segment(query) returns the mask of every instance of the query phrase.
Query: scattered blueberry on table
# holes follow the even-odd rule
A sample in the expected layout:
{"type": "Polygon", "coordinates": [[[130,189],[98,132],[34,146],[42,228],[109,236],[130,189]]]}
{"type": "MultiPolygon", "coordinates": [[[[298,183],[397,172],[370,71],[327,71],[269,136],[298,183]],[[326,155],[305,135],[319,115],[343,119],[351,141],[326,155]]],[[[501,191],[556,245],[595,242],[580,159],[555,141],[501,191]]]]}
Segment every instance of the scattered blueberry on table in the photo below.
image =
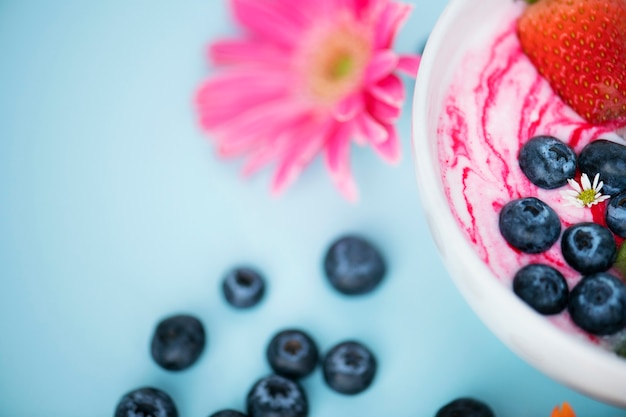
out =
{"type": "Polygon", "coordinates": [[[287,377],[294,379],[299,379],[307,376],[313,372],[318,363],[318,349],[316,344],[309,334],[299,329],[288,329],[279,332],[273,337],[267,347],[266,356],[269,364],[275,373],[287,377]]]}
{"type": "Polygon", "coordinates": [[[366,346],[359,342],[355,341],[346,341],[338,344],[329,350],[326,354],[323,360],[323,373],[324,379],[329,387],[335,391],[343,394],[352,395],[360,393],[367,389],[372,383],[376,374],[377,368],[377,362],[375,357],[371,351],[366,346]]]}
{"type": "Polygon", "coordinates": [[[437,411],[436,417],[495,417],[495,415],[489,406],[485,403],[479,400],[472,398],[458,398],[445,405],[437,411]]]}
{"type": "Polygon", "coordinates": [[[324,270],[329,281],[336,290],[346,295],[359,295],[369,293],[379,285],[386,273],[386,264],[380,251],[368,240],[359,236],[347,235],[341,237],[332,243],[327,252],[324,259],[324,270]]]}
{"type": "Polygon", "coordinates": [[[188,368],[196,362],[205,348],[206,340],[206,336],[204,328],[201,321],[196,317],[189,315],[175,315],[164,319],[158,324],[154,332],[151,344],[151,354],[155,362],[164,369],[171,371],[180,371],[188,368]]]}
{"type": "Polygon", "coordinates": [[[230,305],[236,308],[243,309],[253,307],[259,303],[265,294],[265,279],[260,272],[253,268],[249,267],[238,267],[229,271],[224,278],[222,285],[223,293],[226,300],[230,305]]]}
{"type": "Polygon", "coordinates": [[[144,387],[128,392],[122,397],[117,406],[114,417],[178,417],[178,412],[173,400],[168,394],[163,391],[156,388],[148,387],[144,387]]]}
{"type": "Polygon", "coordinates": [[[246,415],[240,412],[235,410],[228,409],[226,410],[222,410],[212,414],[208,417],[247,417],[246,415]]]}
{"type": "Polygon", "coordinates": [[[258,380],[251,388],[247,396],[246,404],[249,417],[304,417],[308,416],[309,409],[308,400],[305,392],[299,384],[293,380],[277,375],[269,375],[258,380]]]}

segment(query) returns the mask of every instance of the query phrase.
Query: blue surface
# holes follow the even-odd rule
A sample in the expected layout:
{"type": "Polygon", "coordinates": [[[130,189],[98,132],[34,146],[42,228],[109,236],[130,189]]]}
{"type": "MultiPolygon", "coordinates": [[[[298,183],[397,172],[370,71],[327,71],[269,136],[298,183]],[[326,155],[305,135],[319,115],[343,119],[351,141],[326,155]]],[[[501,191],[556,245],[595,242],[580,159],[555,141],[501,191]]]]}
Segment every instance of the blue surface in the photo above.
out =
{"type": "MultiPolygon", "coordinates": [[[[358,205],[345,202],[334,189],[319,159],[305,172],[298,184],[279,199],[269,196],[269,170],[245,183],[238,174],[242,161],[218,162],[209,143],[196,126],[192,102],[193,91],[209,72],[203,51],[209,39],[232,31],[224,1],[70,1],[0,0],[0,417],[60,417],[111,416],[122,393],[149,384],[167,390],[177,402],[182,417],[206,417],[222,407],[242,408],[250,384],[269,371],[263,351],[273,333],[286,326],[302,326],[314,336],[323,350],[346,338],[359,338],[378,355],[380,369],[373,387],[355,398],[332,393],[324,384],[319,370],[303,382],[311,401],[311,417],[354,416],[433,416],[441,405],[460,395],[473,395],[489,403],[499,417],[548,416],[554,406],[567,399],[582,417],[626,416],[625,412],[583,397],[540,374],[516,357],[489,332],[464,302],[445,272],[426,227],[416,189],[410,152],[409,104],[400,122],[404,158],[396,168],[385,165],[367,148],[353,147],[352,163],[362,196],[358,205]],[[331,290],[322,275],[321,258],[330,241],[348,230],[366,234],[384,250],[390,266],[385,282],[373,295],[348,299],[331,290]],[[177,311],[197,314],[206,324],[210,343],[196,366],[182,373],[167,373],[153,363],[147,350],[154,324],[161,318],[177,311]],[[218,283],[226,270],[241,262],[257,265],[268,277],[268,295],[258,309],[236,312],[221,299],[218,283]]],[[[398,51],[417,50],[443,8],[445,2],[415,1],[416,10],[398,38],[398,51]]]]}

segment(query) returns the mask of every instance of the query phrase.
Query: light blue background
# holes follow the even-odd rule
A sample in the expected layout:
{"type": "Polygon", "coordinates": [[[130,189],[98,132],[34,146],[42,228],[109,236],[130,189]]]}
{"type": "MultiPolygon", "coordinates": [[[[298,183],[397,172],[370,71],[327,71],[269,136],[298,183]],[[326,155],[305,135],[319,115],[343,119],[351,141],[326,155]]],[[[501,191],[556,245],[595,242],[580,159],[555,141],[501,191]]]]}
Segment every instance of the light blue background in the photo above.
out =
{"type": "MultiPolygon", "coordinates": [[[[289,325],[308,329],[323,350],[346,338],[358,338],[370,346],[379,358],[380,368],[374,385],[364,394],[352,398],[335,394],[324,385],[319,370],[303,382],[311,402],[311,417],[433,416],[440,406],[460,395],[473,395],[489,403],[499,417],[547,416],[556,404],[568,400],[582,417],[626,416],[626,412],[590,400],[541,375],[512,354],[487,330],[461,298],[443,268],[427,230],[416,189],[410,152],[409,102],[399,123],[404,157],[399,167],[386,166],[367,148],[353,147],[352,163],[362,196],[359,204],[346,203],[335,190],[318,158],[295,186],[279,199],[269,196],[270,170],[245,183],[238,174],[242,161],[218,162],[211,144],[196,126],[192,95],[209,70],[204,54],[206,44],[217,36],[234,32],[224,3],[213,0],[157,1],[0,0],[0,417],[60,417],[111,416],[122,393],[149,384],[167,390],[177,402],[181,417],[206,417],[222,407],[242,408],[250,385],[269,370],[263,356],[266,343],[274,332],[289,325]],[[333,239],[348,230],[368,236],[382,248],[390,266],[386,280],[376,293],[357,299],[346,299],[330,289],[321,272],[322,253],[333,239]],[[174,312],[190,312],[202,318],[210,335],[207,349],[196,366],[182,373],[168,373],[155,366],[147,351],[153,327],[159,319],[174,312]],[[225,271],[239,262],[256,265],[268,276],[267,299],[255,310],[240,312],[229,308],[220,297],[219,282],[225,271]]],[[[415,11],[397,41],[398,51],[417,50],[446,2],[415,0],[415,11]]]]}

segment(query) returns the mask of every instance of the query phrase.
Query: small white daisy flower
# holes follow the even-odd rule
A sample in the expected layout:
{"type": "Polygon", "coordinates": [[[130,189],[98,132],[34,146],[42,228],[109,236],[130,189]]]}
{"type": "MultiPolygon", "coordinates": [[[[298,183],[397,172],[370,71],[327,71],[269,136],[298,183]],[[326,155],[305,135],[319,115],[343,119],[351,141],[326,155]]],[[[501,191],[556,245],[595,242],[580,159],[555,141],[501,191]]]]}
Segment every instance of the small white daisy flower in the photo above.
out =
{"type": "Polygon", "coordinates": [[[568,179],[567,181],[572,189],[561,191],[562,195],[569,205],[573,205],[580,208],[590,207],[611,197],[607,195],[603,195],[600,191],[603,186],[603,182],[599,180],[599,173],[596,174],[592,184],[588,177],[584,172],[581,177],[581,184],[579,184],[573,179],[568,179]]]}

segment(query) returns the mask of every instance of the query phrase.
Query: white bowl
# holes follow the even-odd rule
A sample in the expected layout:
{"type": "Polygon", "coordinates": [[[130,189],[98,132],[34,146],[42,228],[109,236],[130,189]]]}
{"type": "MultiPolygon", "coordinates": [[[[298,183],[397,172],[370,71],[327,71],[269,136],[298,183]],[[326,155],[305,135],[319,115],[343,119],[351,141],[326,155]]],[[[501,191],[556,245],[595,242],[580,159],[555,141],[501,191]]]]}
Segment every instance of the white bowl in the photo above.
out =
{"type": "Polygon", "coordinates": [[[412,115],[413,154],[420,197],[432,235],[448,271],[461,293],[483,322],[515,353],[548,376],[582,393],[601,401],[626,408],[626,361],[601,348],[569,335],[529,308],[508,288],[500,282],[481,260],[461,231],[451,212],[443,189],[438,162],[437,139],[437,125],[442,101],[446,91],[452,64],[464,51],[464,38],[475,30],[477,23],[496,19],[501,8],[510,6],[511,0],[451,0],[432,32],[425,49],[415,87],[412,115]],[[445,242],[455,242],[451,246],[445,242]]]}

